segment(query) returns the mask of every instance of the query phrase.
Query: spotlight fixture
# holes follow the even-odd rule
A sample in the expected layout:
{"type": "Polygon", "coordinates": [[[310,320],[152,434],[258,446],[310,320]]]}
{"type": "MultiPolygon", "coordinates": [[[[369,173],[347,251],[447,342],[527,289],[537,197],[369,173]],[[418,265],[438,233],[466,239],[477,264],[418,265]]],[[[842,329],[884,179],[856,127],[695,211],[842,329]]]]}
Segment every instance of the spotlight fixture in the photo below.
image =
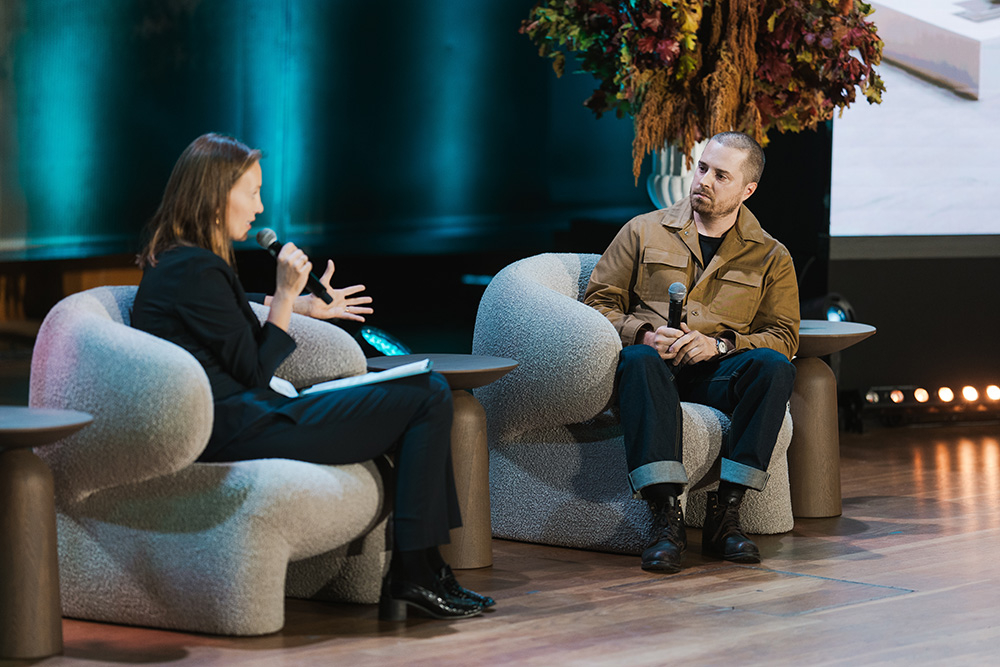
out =
{"type": "Polygon", "coordinates": [[[925,403],[929,400],[930,396],[928,391],[923,388],[918,388],[914,390],[914,399],[919,403],[925,403]]]}
{"type": "Polygon", "coordinates": [[[826,318],[828,321],[841,322],[853,322],[855,319],[853,309],[847,300],[838,294],[831,294],[827,296],[828,303],[826,310],[826,318]]]}
{"type": "Polygon", "coordinates": [[[948,387],[940,387],[937,393],[940,400],[946,403],[949,403],[955,399],[955,395],[952,389],[948,387]]]}
{"type": "Polygon", "coordinates": [[[968,402],[973,402],[977,401],[979,397],[979,394],[975,387],[969,386],[965,386],[962,390],[962,395],[964,399],[968,402]]]}
{"type": "Polygon", "coordinates": [[[838,322],[855,322],[855,315],[854,310],[848,301],[838,293],[830,293],[822,297],[811,299],[801,304],[800,311],[802,319],[820,319],[838,322]]]}
{"type": "Polygon", "coordinates": [[[898,404],[904,402],[904,394],[901,390],[895,389],[890,394],[890,398],[892,402],[898,404]]]}
{"type": "Polygon", "coordinates": [[[991,385],[986,388],[985,393],[988,399],[992,401],[996,401],[1000,400],[1000,386],[995,385],[991,385]]]}

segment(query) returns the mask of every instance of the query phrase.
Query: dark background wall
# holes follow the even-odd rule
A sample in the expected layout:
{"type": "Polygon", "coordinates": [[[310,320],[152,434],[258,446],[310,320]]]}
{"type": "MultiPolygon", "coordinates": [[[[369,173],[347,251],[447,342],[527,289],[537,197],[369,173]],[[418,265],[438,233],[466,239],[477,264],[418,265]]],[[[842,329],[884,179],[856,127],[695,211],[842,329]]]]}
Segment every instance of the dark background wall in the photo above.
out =
{"type": "Polygon", "coordinates": [[[840,379],[842,387],[864,390],[870,387],[899,384],[922,386],[932,389],[941,385],[950,386],[1000,384],[1000,347],[996,342],[1000,321],[1000,260],[996,258],[959,258],[886,259],[874,260],[839,260],[831,262],[830,289],[848,296],[858,320],[877,326],[878,334],[841,354],[840,379]]]}

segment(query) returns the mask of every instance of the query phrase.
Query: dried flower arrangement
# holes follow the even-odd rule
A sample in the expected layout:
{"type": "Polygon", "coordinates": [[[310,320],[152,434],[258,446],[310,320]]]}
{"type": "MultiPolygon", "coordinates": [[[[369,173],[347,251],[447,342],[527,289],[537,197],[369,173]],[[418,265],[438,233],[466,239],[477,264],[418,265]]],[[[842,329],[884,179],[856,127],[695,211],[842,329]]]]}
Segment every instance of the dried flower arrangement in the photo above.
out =
{"type": "Polygon", "coordinates": [[[813,128],[855,101],[858,91],[871,103],[880,103],[884,85],[874,67],[880,63],[883,44],[869,18],[873,10],[861,0],[540,0],[520,28],[538,45],[540,55],[553,58],[556,73],[562,76],[567,52],[576,56],[583,70],[597,77],[600,85],[584,103],[599,116],[613,109],[619,116],[630,115],[634,118],[633,171],[637,180],[645,155],[669,143],[689,157],[694,144],[720,131],[741,130],[766,145],[768,131],[795,132],[813,128]]]}

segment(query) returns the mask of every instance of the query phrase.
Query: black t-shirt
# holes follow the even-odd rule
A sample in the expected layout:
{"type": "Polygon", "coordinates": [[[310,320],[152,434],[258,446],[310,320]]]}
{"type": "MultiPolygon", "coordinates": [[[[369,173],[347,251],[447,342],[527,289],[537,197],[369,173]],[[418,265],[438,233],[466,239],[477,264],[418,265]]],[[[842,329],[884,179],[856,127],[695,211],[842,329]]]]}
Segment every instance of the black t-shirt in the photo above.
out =
{"type": "Polygon", "coordinates": [[[728,233],[728,231],[721,236],[716,238],[699,234],[699,241],[701,252],[703,259],[703,268],[707,267],[718,250],[728,233]]]}

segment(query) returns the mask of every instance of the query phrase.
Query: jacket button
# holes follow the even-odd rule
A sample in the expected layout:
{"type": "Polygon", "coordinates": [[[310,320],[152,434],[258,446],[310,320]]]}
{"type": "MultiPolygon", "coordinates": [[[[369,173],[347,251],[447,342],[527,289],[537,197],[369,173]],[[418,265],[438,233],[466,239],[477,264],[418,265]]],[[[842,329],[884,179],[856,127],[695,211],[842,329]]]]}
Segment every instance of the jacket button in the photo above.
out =
{"type": "Polygon", "coordinates": [[[699,312],[698,311],[694,311],[693,310],[692,315],[696,317],[699,316],[699,312]]]}

